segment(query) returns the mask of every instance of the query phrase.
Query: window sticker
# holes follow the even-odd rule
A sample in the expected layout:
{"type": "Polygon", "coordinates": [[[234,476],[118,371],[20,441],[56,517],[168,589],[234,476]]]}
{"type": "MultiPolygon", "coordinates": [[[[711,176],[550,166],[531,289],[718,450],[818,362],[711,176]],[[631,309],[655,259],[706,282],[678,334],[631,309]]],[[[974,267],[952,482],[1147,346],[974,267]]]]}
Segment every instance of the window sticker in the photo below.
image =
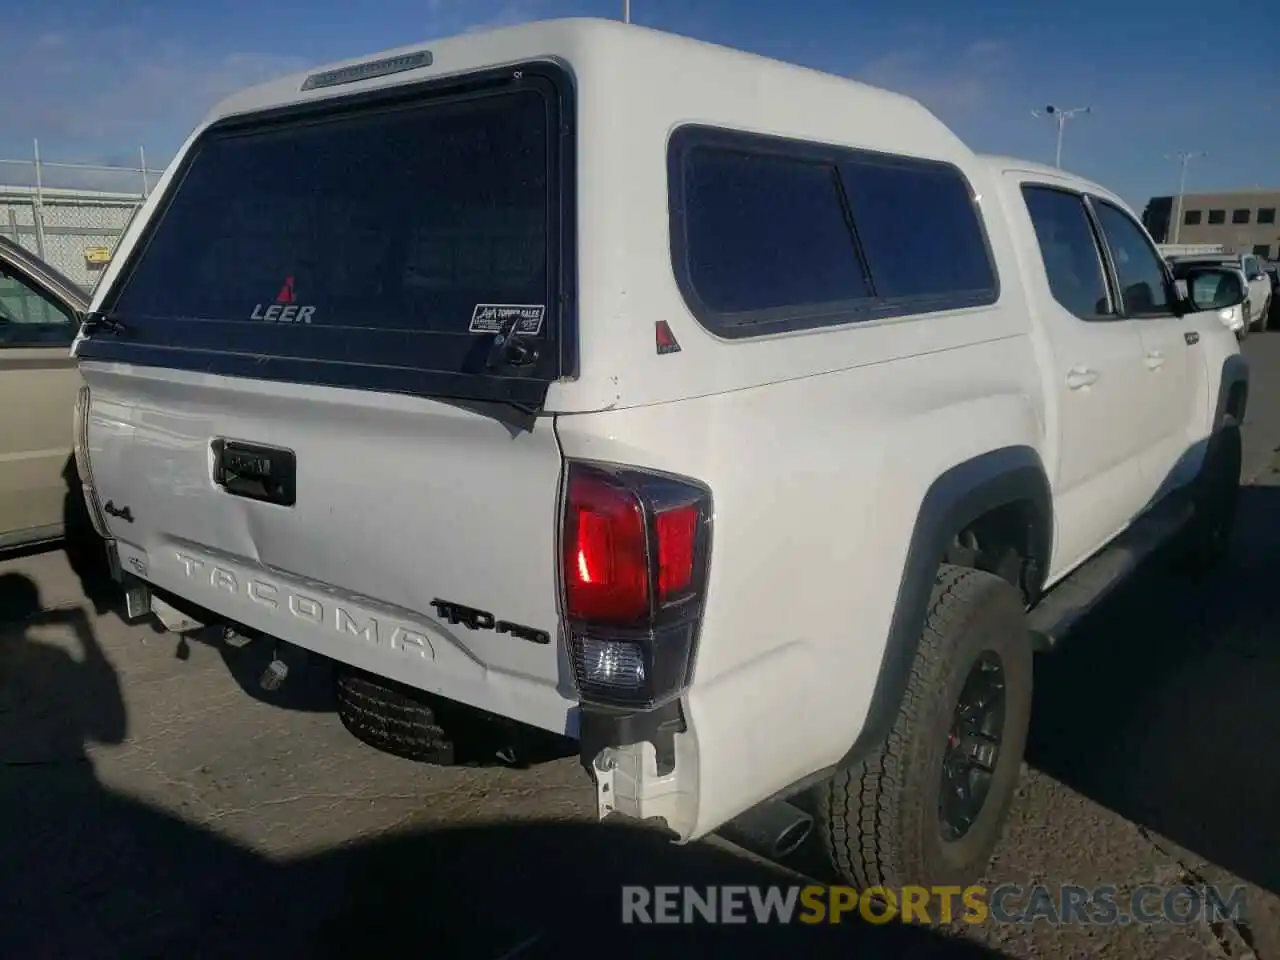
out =
{"type": "Polygon", "coordinates": [[[469,332],[475,334],[497,334],[509,321],[516,320],[515,333],[526,335],[536,335],[541,331],[546,305],[494,304],[476,304],[469,327],[469,332]]]}

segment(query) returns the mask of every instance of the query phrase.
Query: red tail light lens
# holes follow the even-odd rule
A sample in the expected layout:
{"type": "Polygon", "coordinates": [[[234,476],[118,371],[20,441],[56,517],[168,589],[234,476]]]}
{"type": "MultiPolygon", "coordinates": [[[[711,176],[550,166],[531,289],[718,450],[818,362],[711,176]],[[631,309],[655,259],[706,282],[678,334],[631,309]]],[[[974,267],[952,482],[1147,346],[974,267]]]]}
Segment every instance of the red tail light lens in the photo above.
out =
{"type": "Polygon", "coordinates": [[[709,490],[694,481],[622,466],[571,462],[568,468],[564,508],[562,576],[566,630],[576,681],[584,702],[631,707],[651,707],[677,697],[690,681],[695,647],[700,627],[709,560],[711,503],[709,490]]]}
{"type": "Polygon", "coordinates": [[[636,494],[596,474],[575,472],[570,475],[564,534],[564,565],[566,612],[571,619],[626,623],[643,618],[649,611],[649,579],[644,512],[636,494]]]}
{"type": "Polygon", "coordinates": [[[666,602],[688,591],[693,578],[700,512],[697,505],[689,505],[664,511],[656,516],[659,570],[659,602],[666,602]]]}

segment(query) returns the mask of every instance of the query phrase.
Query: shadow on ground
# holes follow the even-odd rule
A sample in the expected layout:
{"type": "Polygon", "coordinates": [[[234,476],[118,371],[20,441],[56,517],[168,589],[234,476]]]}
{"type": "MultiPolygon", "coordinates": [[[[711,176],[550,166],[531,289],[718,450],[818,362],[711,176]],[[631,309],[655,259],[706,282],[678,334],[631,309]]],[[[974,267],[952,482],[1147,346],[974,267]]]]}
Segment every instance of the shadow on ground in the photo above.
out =
{"type": "Polygon", "coordinates": [[[70,566],[80,582],[83,594],[99,616],[118,609],[118,592],[111,578],[104,542],[93,529],[74,457],[69,457],[62,474],[67,489],[64,496],[64,522],[69,533],[62,545],[70,566]]]}
{"type": "Polygon", "coordinates": [[[119,681],[80,608],[43,611],[35,585],[22,574],[0,575],[0,600],[8,614],[0,632],[0,955],[8,960],[177,957],[291,958],[395,956],[556,958],[599,955],[648,957],[672,951],[693,956],[731,955],[760,946],[826,956],[945,957],[1001,956],[984,948],[918,927],[845,922],[837,926],[622,926],[622,886],[790,883],[789,876],[703,843],[679,848],[654,833],[629,827],[568,824],[504,824],[388,836],[287,863],[273,862],[208,830],[102,787],[86,745],[123,743],[129,732],[119,681]]]}
{"type": "Polygon", "coordinates": [[[1089,798],[1263,888],[1280,895],[1280,769],[1274,748],[1280,741],[1280,593],[1275,586],[1275,571],[1280,563],[1280,486],[1242,486],[1231,559],[1212,575],[1197,582],[1181,578],[1154,564],[1100,607],[1055,653],[1039,658],[1029,762],[1089,798]]]}

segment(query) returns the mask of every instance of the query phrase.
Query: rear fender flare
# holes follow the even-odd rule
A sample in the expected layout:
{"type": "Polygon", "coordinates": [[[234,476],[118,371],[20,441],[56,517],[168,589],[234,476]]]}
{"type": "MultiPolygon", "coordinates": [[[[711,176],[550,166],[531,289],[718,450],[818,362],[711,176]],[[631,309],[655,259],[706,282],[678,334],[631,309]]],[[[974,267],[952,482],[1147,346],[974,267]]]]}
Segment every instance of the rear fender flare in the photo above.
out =
{"type": "Polygon", "coordinates": [[[1031,553],[1039,560],[1037,582],[1030,585],[1038,593],[1054,544],[1052,496],[1047,474],[1038,452],[1026,445],[998,448],[955,465],[934,480],[925,493],[914,524],[881,665],[862,730],[839,766],[847,766],[861,760],[888,737],[902,701],[919,643],[936,574],[956,534],[988,511],[1013,502],[1029,501],[1032,505],[1031,553]]]}

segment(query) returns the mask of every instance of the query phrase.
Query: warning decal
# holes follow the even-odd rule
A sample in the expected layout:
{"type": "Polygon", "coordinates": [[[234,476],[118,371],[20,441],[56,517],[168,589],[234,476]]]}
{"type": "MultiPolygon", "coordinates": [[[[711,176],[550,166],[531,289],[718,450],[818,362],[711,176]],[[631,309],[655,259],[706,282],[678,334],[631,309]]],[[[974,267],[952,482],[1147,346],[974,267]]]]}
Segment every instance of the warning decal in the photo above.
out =
{"type": "Polygon", "coordinates": [[[496,334],[512,319],[516,319],[515,332],[527,335],[535,335],[540,332],[545,312],[545,305],[492,304],[476,304],[469,327],[469,332],[475,334],[481,333],[496,334]]]}

